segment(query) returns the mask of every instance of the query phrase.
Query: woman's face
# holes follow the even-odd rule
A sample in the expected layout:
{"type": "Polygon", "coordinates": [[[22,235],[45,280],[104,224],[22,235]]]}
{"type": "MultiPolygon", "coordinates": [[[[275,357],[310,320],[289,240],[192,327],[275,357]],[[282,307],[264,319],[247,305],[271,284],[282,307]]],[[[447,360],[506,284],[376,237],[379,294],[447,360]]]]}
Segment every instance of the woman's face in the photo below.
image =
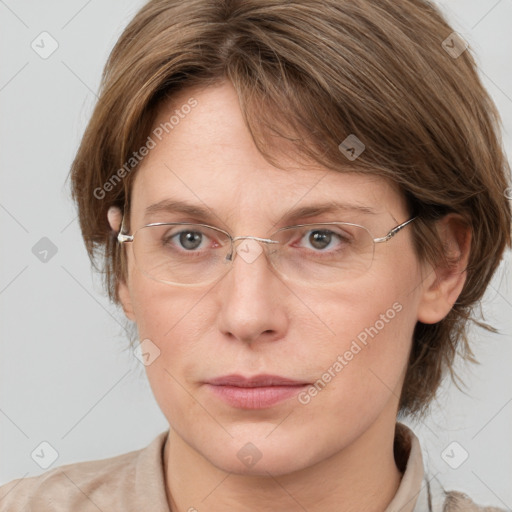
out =
{"type": "MultiPolygon", "coordinates": [[[[134,264],[132,244],[126,246],[129,264],[128,280],[120,285],[120,296],[127,316],[135,321],[148,354],[147,374],[155,396],[174,433],[211,464],[226,471],[251,474],[281,474],[308,467],[343,450],[368,433],[395,422],[399,398],[421,300],[422,287],[421,270],[413,250],[409,226],[386,243],[376,244],[373,263],[366,273],[339,283],[316,286],[314,279],[307,283],[290,282],[270,267],[264,252],[252,260],[237,254],[230,271],[212,285],[181,287],[157,282],[139,271],[134,264]],[[274,375],[304,384],[295,386],[275,386],[270,389],[244,389],[208,384],[211,380],[234,374],[245,377],[274,375]]],[[[282,156],[286,171],[271,166],[256,150],[241,115],[235,90],[226,82],[220,87],[185,91],[160,113],[154,128],[166,122],[177,108],[179,120],[156,144],[141,164],[132,189],[131,232],[151,222],[197,222],[217,226],[236,236],[250,235],[265,238],[279,227],[304,223],[346,221],[365,225],[376,238],[409,218],[401,195],[382,179],[296,164],[282,156]],[[347,209],[305,217],[290,216],[299,208],[333,201],[374,210],[347,209]],[[165,200],[181,201],[209,210],[210,218],[176,212],[147,209],[165,200]],[[192,96],[198,102],[192,109],[180,109],[192,96]]],[[[245,246],[256,256],[258,243],[245,246]]],[[[305,248],[316,250],[306,239],[305,248]]]]}

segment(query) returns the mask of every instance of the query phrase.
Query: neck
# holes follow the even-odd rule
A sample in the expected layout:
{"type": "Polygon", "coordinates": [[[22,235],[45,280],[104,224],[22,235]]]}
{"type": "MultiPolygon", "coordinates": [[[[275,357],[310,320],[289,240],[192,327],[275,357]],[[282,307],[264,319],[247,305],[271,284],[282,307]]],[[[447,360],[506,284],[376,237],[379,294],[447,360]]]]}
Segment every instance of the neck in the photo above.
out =
{"type": "Polygon", "coordinates": [[[164,459],[168,498],[171,512],[221,512],[232,509],[242,512],[263,512],[279,510],[289,512],[321,512],[384,511],[398,490],[402,475],[396,465],[393,454],[395,424],[388,421],[385,428],[377,421],[353,442],[342,450],[314,465],[289,473],[276,476],[258,476],[229,473],[217,468],[189,445],[171,428],[164,452],[164,459]]]}

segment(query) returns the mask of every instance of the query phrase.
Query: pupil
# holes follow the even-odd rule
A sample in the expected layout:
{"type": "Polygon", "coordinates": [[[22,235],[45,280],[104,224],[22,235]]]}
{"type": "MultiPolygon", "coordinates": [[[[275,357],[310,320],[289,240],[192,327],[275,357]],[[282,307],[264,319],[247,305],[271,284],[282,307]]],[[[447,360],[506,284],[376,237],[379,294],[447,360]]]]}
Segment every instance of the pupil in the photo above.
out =
{"type": "Polygon", "coordinates": [[[310,236],[310,241],[314,247],[320,249],[324,248],[328,246],[331,240],[331,234],[324,231],[314,231],[310,236]]]}
{"type": "Polygon", "coordinates": [[[180,242],[184,248],[189,249],[195,249],[200,245],[201,241],[201,234],[196,232],[184,232],[180,234],[180,242]]]}

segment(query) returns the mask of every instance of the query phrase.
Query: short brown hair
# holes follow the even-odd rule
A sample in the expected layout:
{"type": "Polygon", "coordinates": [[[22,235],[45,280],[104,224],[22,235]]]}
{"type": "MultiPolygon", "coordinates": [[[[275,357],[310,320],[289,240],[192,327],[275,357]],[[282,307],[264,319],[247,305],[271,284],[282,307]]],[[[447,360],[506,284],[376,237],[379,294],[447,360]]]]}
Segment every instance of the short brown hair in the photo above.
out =
{"type": "Polygon", "coordinates": [[[179,91],[190,86],[209,86],[229,78],[237,91],[244,118],[259,150],[276,167],[272,142],[284,137],[300,154],[336,171],[352,170],[389,179],[400,187],[416,220],[410,227],[419,259],[436,263],[444,252],[434,223],[450,211],[462,215],[472,230],[472,243],[466,283],[454,307],[442,321],[432,325],[417,323],[407,372],[400,401],[400,413],[425,413],[446,370],[452,371],[453,358],[459,350],[468,360],[474,360],[467,338],[468,319],[490,330],[494,329],[471,317],[506,249],[511,243],[511,210],[506,195],[510,170],[500,141],[500,116],[478,76],[471,48],[456,56],[446,50],[460,41],[436,7],[428,0],[226,0],[152,0],[144,6],[126,28],[111,53],[103,73],[100,96],[71,168],[73,198],[77,201],[81,229],[90,258],[104,273],[110,298],[118,303],[117,283],[125,277],[124,258],[107,222],[107,209],[114,204],[123,208],[129,196],[137,165],[127,169],[126,162],[146,141],[160,104],[179,91]],[[365,151],[355,160],[349,162],[338,146],[351,134],[365,144],[365,151]]]}

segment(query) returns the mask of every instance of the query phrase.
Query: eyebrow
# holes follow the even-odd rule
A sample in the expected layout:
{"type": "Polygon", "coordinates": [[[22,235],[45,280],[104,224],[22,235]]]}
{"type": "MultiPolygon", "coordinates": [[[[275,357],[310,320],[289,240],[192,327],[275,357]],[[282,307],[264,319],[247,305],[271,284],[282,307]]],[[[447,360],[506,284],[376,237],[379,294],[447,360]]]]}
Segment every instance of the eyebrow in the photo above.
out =
{"type": "MultiPolygon", "coordinates": [[[[323,214],[352,212],[373,215],[377,214],[377,211],[366,205],[343,203],[332,201],[320,203],[299,207],[284,214],[282,220],[286,223],[300,219],[305,219],[323,214]]],[[[180,200],[166,199],[149,206],[145,209],[145,219],[147,220],[151,215],[159,213],[182,213],[194,218],[203,219],[207,221],[212,221],[219,218],[210,209],[180,200]]]]}

